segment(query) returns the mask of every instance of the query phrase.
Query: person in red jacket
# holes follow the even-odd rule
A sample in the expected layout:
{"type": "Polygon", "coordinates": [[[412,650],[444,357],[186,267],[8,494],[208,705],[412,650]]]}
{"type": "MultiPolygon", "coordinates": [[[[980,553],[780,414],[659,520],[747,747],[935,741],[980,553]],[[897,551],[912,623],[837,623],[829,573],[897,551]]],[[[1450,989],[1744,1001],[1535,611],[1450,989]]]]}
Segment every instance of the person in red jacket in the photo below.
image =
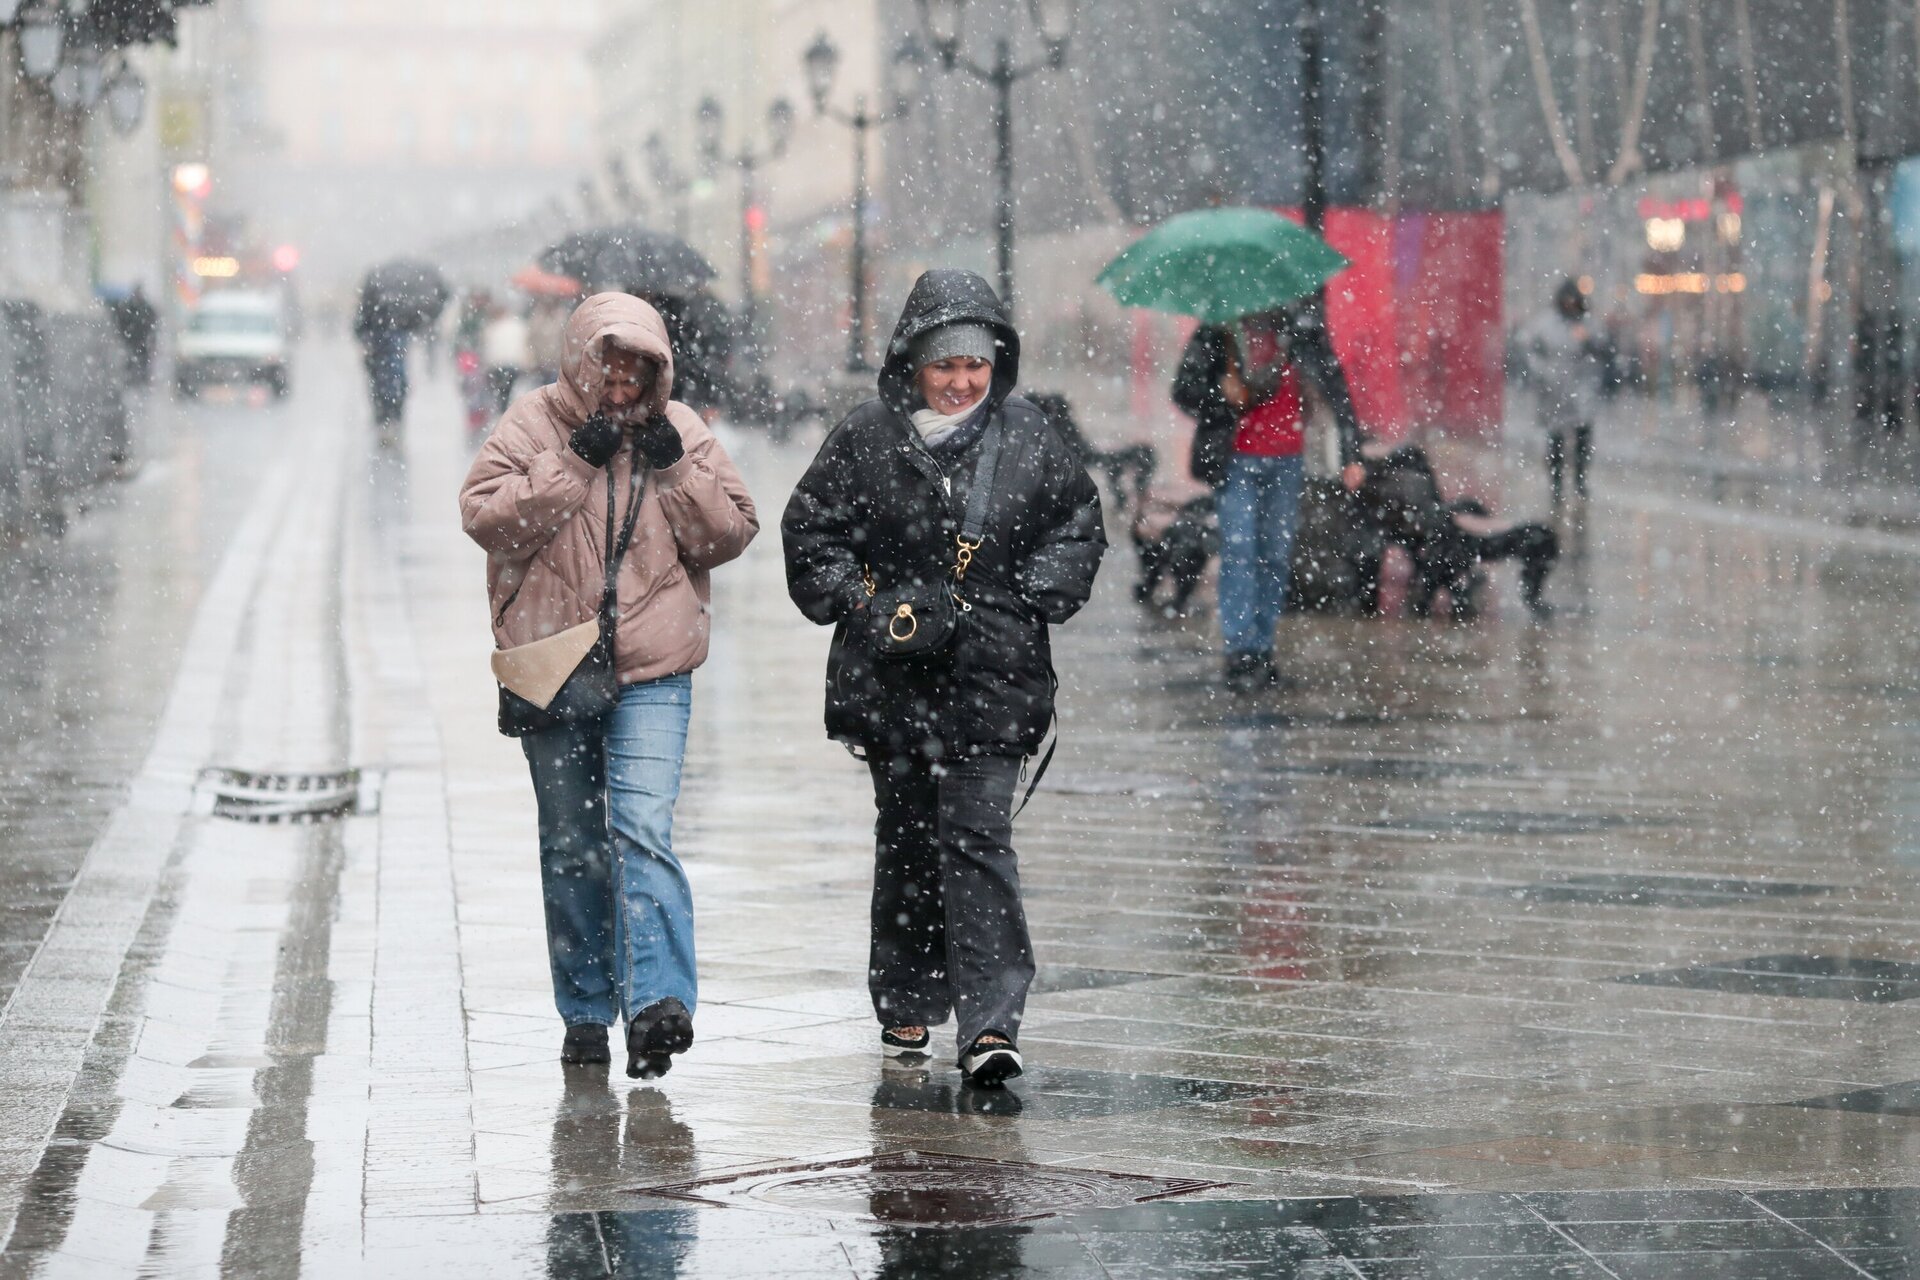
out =
{"type": "MultiPolygon", "coordinates": [[[[1303,492],[1306,394],[1294,347],[1302,338],[1290,312],[1278,311],[1247,317],[1234,326],[1219,390],[1238,420],[1216,500],[1221,539],[1219,617],[1226,650],[1226,682],[1240,692],[1283,682],[1273,660],[1274,637],[1289,585],[1291,556],[1303,492]]],[[[1347,441],[1354,433],[1343,428],[1343,458],[1350,466],[1357,459],[1347,441]]]]}

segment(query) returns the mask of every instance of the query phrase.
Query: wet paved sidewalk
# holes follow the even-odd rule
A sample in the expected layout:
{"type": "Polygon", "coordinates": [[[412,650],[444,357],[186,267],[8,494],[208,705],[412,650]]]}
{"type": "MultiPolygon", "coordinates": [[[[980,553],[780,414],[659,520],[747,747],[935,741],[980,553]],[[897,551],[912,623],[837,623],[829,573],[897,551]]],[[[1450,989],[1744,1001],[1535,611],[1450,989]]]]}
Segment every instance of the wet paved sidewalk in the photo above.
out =
{"type": "MultiPolygon", "coordinates": [[[[1920,539],[1752,519],[1680,497],[1598,502],[1584,559],[1554,581],[1555,623],[1524,625],[1508,596],[1481,626],[1294,619],[1281,640],[1299,691],[1247,702],[1221,695],[1206,621],[1146,618],[1126,598],[1132,553],[1116,549],[1093,607],[1060,635],[1066,740],[1018,836],[1042,976],[1022,1042],[1033,1069],[1004,1092],[963,1088],[944,1050],[924,1072],[884,1069],[863,987],[872,808],[863,770],[820,736],[824,636],[786,603],[774,528],[717,581],[714,659],[701,673],[678,833],[699,904],[702,994],[696,1047],[656,1086],[559,1066],[540,915],[531,797],[518,748],[494,733],[479,555],[457,532],[452,495],[466,458],[444,387],[420,395],[404,457],[373,454],[348,394],[297,402],[252,473],[158,699],[116,810],[65,831],[93,849],[0,1021],[0,1202],[11,1224],[0,1275],[1297,1276],[1920,1275],[1920,1073],[1920,636],[1912,617],[1920,539]],[[371,770],[377,811],[308,825],[212,817],[199,770],[371,770]]],[[[770,527],[805,453],[741,439],[735,446],[770,527]]]]}

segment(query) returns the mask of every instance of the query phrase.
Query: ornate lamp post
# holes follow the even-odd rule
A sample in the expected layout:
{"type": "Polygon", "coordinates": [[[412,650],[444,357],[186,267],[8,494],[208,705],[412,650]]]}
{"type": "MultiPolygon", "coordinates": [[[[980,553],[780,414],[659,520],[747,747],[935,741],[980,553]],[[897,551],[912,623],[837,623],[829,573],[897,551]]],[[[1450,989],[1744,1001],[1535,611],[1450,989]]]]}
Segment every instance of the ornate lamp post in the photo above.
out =
{"type": "Polygon", "coordinates": [[[129,135],[138,127],[144,113],[147,91],[146,81],[123,59],[119,69],[106,84],[105,95],[113,128],[122,135],[129,135]]]}
{"type": "Polygon", "coordinates": [[[17,34],[23,73],[32,80],[49,81],[60,68],[64,51],[66,32],[63,12],[52,4],[44,4],[19,16],[17,34]]]}
{"type": "MultiPolygon", "coordinates": [[[[783,97],[775,100],[768,108],[766,144],[758,150],[744,140],[730,159],[740,173],[741,263],[741,312],[748,367],[757,371],[760,365],[758,301],[755,284],[755,173],[759,167],[784,155],[791,141],[796,117],[792,103],[783,97]]],[[[696,136],[703,164],[712,172],[728,157],[724,156],[724,109],[716,97],[703,97],[696,110],[696,136]]]]}
{"type": "Polygon", "coordinates": [[[1322,0],[1304,0],[1299,17],[1298,65],[1301,98],[1303,153],[1305,176],[1302,209],[1304,223],[1315,232],[1323,231],[1328,199],[1326,180],[1326,154],[1322,44],[1322,0]]]}
{"type": "Polygon", "coordinates": [[[886,113],[873,112],[864,93],[856,94],[851,112],[828,105],[842,53],[823,31],[802,56],[815,113],[852,128],[855,136],[855,178],[852,212],[852,240],[849,294],[849,332],[846,368],[849,373],[872,372],[866,357],[867,224],[870,195],[868,176],[868,130],[905,118],[921,86],[924,61],[918,44],[909,37],[897,48],[890,63],[887,90],[890,103],[886,113]]]}
{"type": "Polygon", "coordinates": [[[1047,56],[1040,63],[1016,65],[1008,38],[1002,37],[996,41],[994,61],[984,67],[961,55],[962,21],[967,0],[918,0],[921,18],[945,72],[961,69],[995,89],[996,170],[998,182],[996,221],[999,290],[1010,311],[1013,305],[1013,257],[1014,237],[1011,96],[1014,84],[1039,71],[1064,67],[1077,0],[1028,0],[1029,15],[1047,47],[1047,56]]]}

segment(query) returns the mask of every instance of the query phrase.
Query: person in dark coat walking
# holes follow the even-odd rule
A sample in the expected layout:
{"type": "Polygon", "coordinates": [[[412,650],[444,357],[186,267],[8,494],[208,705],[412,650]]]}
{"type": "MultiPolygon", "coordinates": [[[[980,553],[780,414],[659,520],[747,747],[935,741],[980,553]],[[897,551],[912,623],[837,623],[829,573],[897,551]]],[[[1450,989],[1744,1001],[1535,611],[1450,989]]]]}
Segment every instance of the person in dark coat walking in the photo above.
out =
{"type": "Polygon", "coordinates": [[[129,296],[119,302],[112,313],[116,329],[128,353],[130,378],[134,385],[145,386],[150,383],[159,320],[157,311],[146,296],[142,285],[135,284],[129,296]]]}
{"type": "Polygon", "coordinates": [[[887,349],[876,398],[858,407],[831,432],[789,501],[782,523],[789,594],[810,620],[836,626],[827,671],[826,730],[868,759],[878,810],[869,987],[888,1057],[925,1056],[932,1028],[957,1014],[958,1066],[976,1084],[997,1085],[1023,1069],[1016,1040],[1034,965],[1011,843],[1013,801],[1023,758],[1040,748],[1053,718],[1055,687],[1048,628],[1071,618],[1088,599],[1106,542],[1097,487],[1042,413],[1014,391],[1019,375],[1020,340],[991,286],[970,271],[934,270],[917,280],[887,349]],[[887,619],[870,615],[870,599],[903,589],[962,598],[954,640],[930,655],[909,659],[881,653],[887,619]],[[968,557],[959,550],[971,493],[990,469],[993,477],[978,546],[968,557]]]}

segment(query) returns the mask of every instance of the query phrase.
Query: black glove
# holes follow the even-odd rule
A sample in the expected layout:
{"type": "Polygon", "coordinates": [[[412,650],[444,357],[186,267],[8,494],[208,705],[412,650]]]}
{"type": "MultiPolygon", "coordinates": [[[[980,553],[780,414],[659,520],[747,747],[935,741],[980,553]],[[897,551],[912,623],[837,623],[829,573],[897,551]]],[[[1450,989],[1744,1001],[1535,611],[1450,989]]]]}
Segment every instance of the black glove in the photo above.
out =
{"type": "Polygon", "coordinates": [[[677,430],[664,415],[655,414],[634,432],[634,444],[655,470],[672,466],[684,456],[684,448],[677,430]]]}
{"type": "Polygon", "coordinates": [[[581,458],[596,468],[604,467],[619,449],[622,435],[620,427],[603,413],[595,412],[570,434],[569,447],[581,458]]]}

